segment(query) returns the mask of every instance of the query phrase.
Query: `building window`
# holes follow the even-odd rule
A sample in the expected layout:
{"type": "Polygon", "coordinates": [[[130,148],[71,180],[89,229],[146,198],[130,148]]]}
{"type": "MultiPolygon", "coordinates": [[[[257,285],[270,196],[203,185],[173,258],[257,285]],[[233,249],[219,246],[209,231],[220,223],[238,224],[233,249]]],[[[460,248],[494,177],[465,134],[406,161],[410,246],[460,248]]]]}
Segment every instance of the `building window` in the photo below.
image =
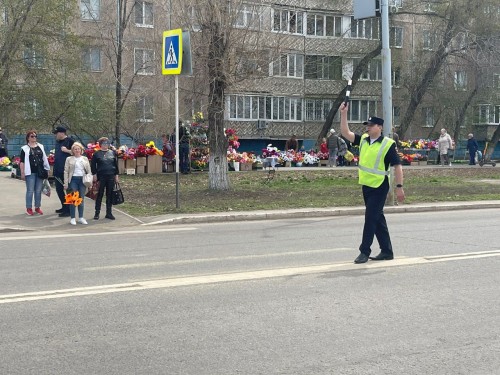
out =
{"type": "Polygon", "coordinates": [[[397,67],[392,70],[392,86],[395,87],[400,87],[401,81],[401,68],[399,67],[397,67]]]}
{"type": "Polygon", "coordinates": [[[333,104],[333,100],[319,99],[305,99],[305,121],[325,121],[328,115],[333,104]]]}
{"type": "Polygon", "coordinates": [[[280,9],[273,9],[273,31],[285,32],[295,34],[304,34],[304,12],[300,12],[292,10],[280,9]]]}
{"type": "Polygon", "coordinates": [[[456,71],[454,74],[454,84],[455,90],[460,91],[465,91],[467,87],[467,76],[465,71],[456,71]]]}
{"type": "Polygon", "coordinates": [[[142,49],[134,49],[134,71],[139,75],[154,75],[155,71],[154,50],[142,49]]]}
{"type": "Polygon", "coordinates": [[[152,27],[154,23],[153,10],[153,4],[149,2],[141,1],[135,1],[135,24],[138,26],[148,27],[152,27]]]}
{"type": "Polygon", "coordinates": [[[102,71],[101,60],[101,49],[98,47],[90,47],[84,49],[82,54],[83,66],[83,70],[88,71],[102,71]]]}
{"type": "Polygon", "coordinates": [[[143,96],[138,99],[137,104],[137,117],[138,121],[143,122],[152,122],[154,118],[153,113],[154,115],[153,106],[154,101],[152,96],[143,96]]]}
{"type": "Polygon", "coordinates": [[[391,47],[402,48],[403,46],[403,35],[404,31],[403,27],[391,27],[390,32],[390,45],[391,47]]]}
{"type": "Polygon", "coordinates": [[[305,78],[308,79],[342,80],[342,58],[337,56],[326,56],[310,55],[306,55],[305,64],[305,78]]]}
{"type": "Polygon", "coordinates": [[[380,39],[380,29],[379,18],[374,18],[359,20],[355,20],[354,17],[351,17],[351,38],[369,39],[378,40],[380,39]]]}
{"type": "Polygon", "coordinates": [[[303,77],[304,66],[304,59],[303,55],[299,54],[282,54],[278,59],[272,62],[272,76],[292,77],[299,78],[303,77]]]}
{"type": "Polygon", "coordinates": [[[377,101],[357,100],[351,100],[350,105],[348,117],[348,121],[358,122],[365,121],[371,116],[377,113],[377,101]]]}
{"type": "Polygon", "coordinates": [[[435,33],[430,30],[423,30],[423,49],[429,50],[433,50],[435,47],[435,33]]]}
{"type": "Polygon", "coordinates": [[[31,98],[25,102],[24,114],[24,118],[28,120],[33,120],[40,119],[42,115],[43,108],[41,104],[37,99],[31,98]]]}
{"type": "Polygon", "coordinates": [[[24,60],[27,66],[31,68],[42,68],[44,67],[45,61],[44,57],[40,52],[36,50],[32,44],[27,44],[24,50],[23,55],[24,60]]]}
{"type": "Polygon", "coordinates": [[[100,18],[100,0],[80,0],[80,6],[81,18],[85,20],[99,20],[100,18]]]}
{"type": "MultiPolygon", "coordinates": [[[[382,65],[381,60],[371,60],[368,64],[366,68],[362,73],[360,77],[360,81],[361,80],[380,81],[382,78],[382,65]]],[[[361,60],[356,58],[357,59],[353,59],[353,69],[354,71],[359,64],[361,60]]]]}
{"type": "Polygon", "coordinates": [[[401,110],[399,106],[393,106],[393,125],[396,126],[400,126],[401,124],[401,113],[400,115],[401,110]]]}
{"type": "Polygon", "coordinates": [[[307,14],[307,35],[322,36],[331,36],[340,37],[342,34],[342,17],[338,16],[334,16],[321,14],[307,14]]]}
{"type": "Polygon", "coordinates": [[[500,105],[495,106],[488,104],[481,104],[478,107],[477,117],[478,116],[476,123],[481,124],[495,124],[495,125],[500,123],[500,105]]]}
{"type": "Polygon", "coordinates": [[[402,0],[389,0],[389,6],[400,8],[402,7],[402,0]]]}
{"type": "Polygon", "coordinates": [[[259,30],[261,29],[262,19],[262,11],[259,6],[248,4],[242,4],[237,11],[237,17],[234,26],[241,28],[247,28],[259,30]]]}
{"type": "Polygon", "coordinates": [[[189,18],[189,22],[191,27],[193,31],[197,31],[195,32],[201,31],[201,27],[198,21],[199,16],[198,16],[200,11],[197,7],[193,6],[189,6],[187,11],[189,18]]]}
{"type": "Polygon", "coordinates": [[[493,87],[496,88],[500,89],[500,74],[494,74],[493,77],[493,87]]]}
{"type": "Polygon", "coordinates": [[[229,111],[229,119],[234,120],[255,120],[292,121],[302,121],[302,99],[298,98],[286,97],[257,96],[229,95],[227,99],[229,111]]]}
{"type": "Polygon", "coordinates": [[[434,127],[434,112],[433,107],[426,107],[422,108],[422,116],[425,128],[426,127],[434,127]]]}

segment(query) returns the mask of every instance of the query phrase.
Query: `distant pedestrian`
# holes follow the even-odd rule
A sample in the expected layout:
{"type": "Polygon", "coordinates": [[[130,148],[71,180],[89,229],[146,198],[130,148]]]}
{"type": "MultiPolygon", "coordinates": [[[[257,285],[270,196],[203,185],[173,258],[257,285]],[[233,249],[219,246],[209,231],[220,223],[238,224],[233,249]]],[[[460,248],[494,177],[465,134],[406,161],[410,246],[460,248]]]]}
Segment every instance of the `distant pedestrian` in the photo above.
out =
{"type": "Polygon", "coordinates": [[[298,137],[294,134],[293,134],[290,139],[287,140],[285,146],[285,151],[293,150],[296,154],[298,152],[299,144],[297,138],[298,137]]]}
{"type": "Polygon", "coordinates": [[[182,174],[186,174],[190,173],[190,143],[191,135],[189,131],[185,126],[181,126],[179,130],[179,146],[180,160],[179,158],[180,166],[180,171],[182,174]]]}
{"type": "Polygon", "coordinates": [[[363,135],[353,133],[348,126],[347,117],[349,105],[343,102],[340,107],[341,117],[341,135],[354,145],[359,145],[359,184],[361,184],[365,206],[365,220],[362,241],[359,248],[360,253],[353,263],[366,263],[368,259],[377,260],[390,260],[394,257],[392,245],[387,224],[383,210],[390,187],[389,180],[389,168],[394,165],[397,200],[401,202],[405,199],[403,187],[403,171],[394,140],[383,136],[382,132],[384,120],[374,116],[365,121],[366,131],[363,135]],[[370,257],[374,237],[376,237],[380,247],[380,253],[374,257],[370,257]]]}
{"type": "Polygon", "coordinates": [[[7,157],[8,155],[8,147],[7,149],[8,144],[8,140],[6,136],[3,132],[3,130],[0,126],[0,158],[3,157],[7,157]]]}
{"type": "MultiPolygon", "coordinates": [[[[72,156],[66,158],[64,174],[64,189],[73,192],[79,192],[79,197],[83,199],[86,193],[87,189],[83,182],[83,176],[87,174],[91,173],[91,169],[90,164],[87,158],[84,154],[84,148],[82,144],[76,141],[71,147],[72,156]]],[[[84,225],[88,224],[84,216],[84,199],[82,201],[78,206],[78,214],[79,218],[78,222],[84,225]]],[[[69,207],[71,217],[70,222],[71,225],[76,225],[76,217],[75,213],[76,209],[74,205],[70,204],[69,207]]]]}
{"type": "Polygon", "coordinates": [[[438,140],[438,146],[440,157],[441,166],[445,165],[447,166],[451,166],[451,163],[449,158],[449,154],[448,154],[450,150],[453,150],[453,142],[451,136],[447,133],[446,129],[442,128],[440,136],[438,140]]]}
{"type": "Polygon", "coordinates": [[[336,134],[335,136],[335,131],[332,127],[328,133],[327,138],[327,145],[329,154],[328,165],[330,167],[336,167],[337,165],[337,156],[339,144],[338,136],[336,134]]]}
{"type": "Polygon", "coordinates": [[[470,133],[469,135],[468,133],[467,149],[469,153],[469,157],[470,161],[469,160],[469,165],[475,165],[476,155],[479,148],[478,144],[472,133],[470,133]]]}
{"type": "Polygon", "coordinates": [[[401,147],[400,140],[400,138],[395,128],[392,128],[392,139],[395,141],[397,150],[398,152],[401,147]]]}
{"type": "Polygon", "coordinates": [[[44,179],[48,177],[48,171],[50,167],[43,145],[37,142],[37,134],[35,130],[31,130],[27,132],[26,137],[27,144],[22,146],[20,154],[20,163],[21,179],[25,181],[26,185],[26,195],[25,199],[27,216],[33,216],[33,199],[34,197],[35,211],[38,215],[43,215],[41,208],[41,198],[44,179]]]}
{"type": "Polygon", "coordinates": [[[70,217],[69,206],[64,204],[65,200],[65,193],[63,185],[64,183],[64,171],[66,159],[71,155],[71,150],[74,140],[67,136],[67,129],[62,126],[58,126],[52,131],[56,138],[53,171],[53,175],[55,179],[55,183],[57,195],[61,203],[61,208],[56,210],[60,217],[70,217]]]}
{"type": "Polygon", "coordinates": [[[320,145],[320,152],[324,154],[328,154],[328,149],[327,140],[326,138],[322,138],[322,141],[320,145]]]}
{"type": "Polygon", "coordinates": [[[104,192],[106,192],[106,213],[105,218],[112,220],[116,220],[112,213],[112,196],[115,183],[118,182],[118,159],[116,151],[110,148],[110,142],[107,137],[103,137],[98,140],[98,142],[100,149],[93,154],[91,161],[91,171],[94,176],[94,181],[99,181],[99,188],[95,204],[95,211],[94,220],[99,220],[100,211],[104,192]]]}

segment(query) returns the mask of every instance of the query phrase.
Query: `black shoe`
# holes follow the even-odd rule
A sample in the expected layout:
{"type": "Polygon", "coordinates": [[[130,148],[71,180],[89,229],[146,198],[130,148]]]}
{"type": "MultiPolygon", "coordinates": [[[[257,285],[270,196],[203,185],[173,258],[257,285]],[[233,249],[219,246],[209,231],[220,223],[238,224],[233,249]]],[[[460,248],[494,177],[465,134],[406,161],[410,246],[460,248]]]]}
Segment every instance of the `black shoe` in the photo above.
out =
{"type": "Polygon", "coordinates": [[[112,220],[115,220],[115,217],[110,213],[109,213],[105,215],[105,218],[112,220]]]}
{"type": "Polygon", "coordinates": [[[393,260],[394,258],[395,257],[391,254],[389,254],[381,253],[374,257],[369,257],[369,259],[377,261],[384,260],[393,260]]]}
{"type": "Polygon", "coordinates": [[[70,213],[68,212],[62,211],[64,212],[59,213],[59,215],[57,216],[62,217],[70,217],[70,213]]]}
{"type": "Polygon", "coordinates": [[[55,213],[59,213],[57,214],[62,213],[64,212],[64,208],[61,208],[56,210],[55,209],[55,213]]]}
{"type": "Polygon", "coordinates": [[[99,220],[99,215],[100,214],[96,213],[93,218],[95,220],[99,220]]]}
{"type": "Polygon", "coordinates": [[[354,263],[358,264],[365,263],[368,261],[369,257],[366,255],[362,253],[360,253],[360,254],[354,261],[354,263]]]}

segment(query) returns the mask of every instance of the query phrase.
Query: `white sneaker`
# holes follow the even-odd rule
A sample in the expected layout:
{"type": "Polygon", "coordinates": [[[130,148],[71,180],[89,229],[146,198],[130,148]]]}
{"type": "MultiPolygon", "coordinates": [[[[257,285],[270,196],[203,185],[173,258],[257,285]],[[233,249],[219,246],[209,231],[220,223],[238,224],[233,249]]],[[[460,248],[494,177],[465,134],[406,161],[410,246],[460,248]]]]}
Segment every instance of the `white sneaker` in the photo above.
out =
{"type": "Polygon", "coordinates": [[[73,218],[70,220],[70,224],[72,225],[76,225],[76,220],[77,219],[73,218]]]}
{"type": "Polygon", "coordinates": [[[449,165],[451,168],[452,165],[450,161],[449,165]]]}
{"type": "Polygon", "coordinates": [[[80,218],[78,222],[81,224],[85,225],[89,224],[88,223],[85,218],[80,218]]]}

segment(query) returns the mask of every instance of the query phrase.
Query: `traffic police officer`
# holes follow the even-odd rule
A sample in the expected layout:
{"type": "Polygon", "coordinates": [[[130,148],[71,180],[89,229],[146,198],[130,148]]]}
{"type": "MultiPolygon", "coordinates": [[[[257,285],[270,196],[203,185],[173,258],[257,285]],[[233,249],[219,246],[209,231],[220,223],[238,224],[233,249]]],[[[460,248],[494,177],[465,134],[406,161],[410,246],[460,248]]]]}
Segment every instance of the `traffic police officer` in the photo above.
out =
{"type": "Polygon", "coordinates": [[[390,186],[388,177],[390,166],[394,166],[397,200],[402,203],[405,197],[403,187],[403,173],[400,159],[397,152],[394,140],[383,136],[382,132],[384,120],[373,116],[363,123],[366,127],[366,132],[362,135],[353,133],[349,128],[347,118],[349,103],[342,103],[340,107],[341,117],[341,132],[343,137],[359,147],[359,168],[358,172],[359,182],[362,186],[363,197],[365,204],[365,219],[362,242],[359,248],[360,253],[353,263],[366,263],[368,259],[377,260],[391,260],[394,256],[387,224],[383,210],[390,186]],[[377,239],[381,250],[377,256],[370,257],[374,235],[377,239]]]}

